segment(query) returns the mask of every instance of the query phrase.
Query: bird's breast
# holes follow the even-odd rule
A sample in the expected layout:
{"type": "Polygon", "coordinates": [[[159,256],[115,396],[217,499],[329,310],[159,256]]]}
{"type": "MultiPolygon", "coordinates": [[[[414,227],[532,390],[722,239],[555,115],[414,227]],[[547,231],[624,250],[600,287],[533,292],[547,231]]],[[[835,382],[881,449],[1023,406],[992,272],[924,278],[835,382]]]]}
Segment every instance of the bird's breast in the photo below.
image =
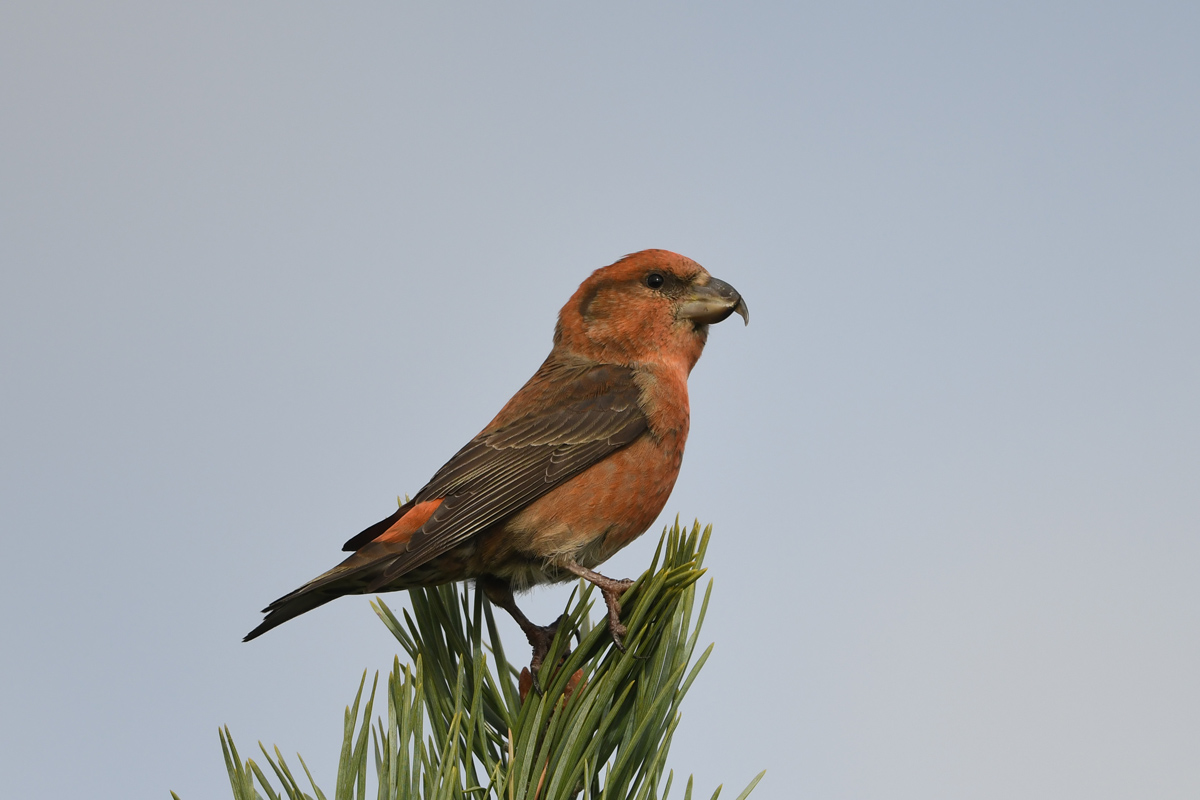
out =
{"type": "Polygon", "coordinates": [[[690,408],[687,387],[687,372],[676,365],[655,365],[637,371],[634,380],[640,391],[639,404],[647,420],[649,431],[654,437],[663,440],[670,438],[676,439],[680,457],[688,434],[690,423],[690,408]]]}

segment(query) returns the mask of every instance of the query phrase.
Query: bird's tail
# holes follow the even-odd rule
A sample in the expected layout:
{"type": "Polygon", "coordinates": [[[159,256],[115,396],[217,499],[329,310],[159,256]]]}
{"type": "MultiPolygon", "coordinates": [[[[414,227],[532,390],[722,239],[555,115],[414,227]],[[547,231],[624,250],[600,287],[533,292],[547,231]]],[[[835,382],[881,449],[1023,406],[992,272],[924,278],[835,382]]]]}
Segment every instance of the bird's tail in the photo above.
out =
{"type": "Polygon", "coordinates": [[[441,498],[415,505],[410,501],[389,517],[352,538],[346,546],[358,548],[355,553],[333,568],[267,606],[264,611],[267,615],[260,625],[246,635],[243,641],[250,641],[282,623],[344,595],[404,588],[393,584],[402,573],[419,565],[437,553],[427,554],[423,560],[415,560],[408,552],[408,541],[441,504],[441,498]],[[402,569],[397,572],[396,561],[402,561],[402,569]],[[367,536],[374,537],[371,541],[360,541],[367,536]]]}
{"type": "Polygon", "coordinates": [[[254,639],[275,627],[291,619],[329,602],[341,596],[341,592],[304,591],[309,587],[302,588],[275,601],[263,610],[266,616],[262,622],[244,637],[244,642],[254,639]]]}
{"type": "Polygon", "coordinates": [[[287,621],[347,594],[360,594],[375,590],[373,586],[380,575],[405,547],[404,542],[371,543],[336,566],[290,593],[276,600],[263,609],[266,616],[260,625],[246,635],[243,641],[249,641],[287,621]]]}

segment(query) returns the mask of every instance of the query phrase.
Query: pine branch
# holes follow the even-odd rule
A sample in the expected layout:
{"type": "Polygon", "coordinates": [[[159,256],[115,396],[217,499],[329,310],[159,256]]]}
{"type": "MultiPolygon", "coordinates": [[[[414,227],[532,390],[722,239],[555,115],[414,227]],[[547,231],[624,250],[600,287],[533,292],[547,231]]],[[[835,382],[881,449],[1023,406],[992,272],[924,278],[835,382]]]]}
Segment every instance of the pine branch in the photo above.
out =
{"type": "MultiPolygon", "coordinates": [[[[458,585],[409,590],[412,612],[404,611],[402,621],[381,599],[373,602],[374,609],[411,659],[411,666],[396,659],[386,687],[387,714],[371,724],[378,674],[364,705],[365,672],[354,701],[345,713],[344,734],[333,800],[366,800],[368,777],[380,800],[575,800],[667,800],[674,774],[663,776],[672,735],[680,721],[680,704],[713,647],[692,659],[712,588],[710,580],[694,619],[696,587],[711,527],[683,529],[677,523],[663,534],[651,566],[622,597],[627,653],[614,647],[606,625],[591,624],[592,587],[582,583],[572,597],[539,677],[544,693],[531,692],[528,671],[519,672],[506,657],[490,605],[482,594],[458,585]],[[580,642],[571,650],[568,645],[576,631],[580,642]]],[[[314,795],[304,792],[279,751],[260,750],[281,788],[278,793],[254,759],[241,760],[227,727],[219,736],[235,800],[327,800],[298,756],[314,795]]],[[[763,776],[761,772],[737,799],[743,800],[763,776]]],[[[688,779],[683,800],[692,799],[692,780],[688,779]]]]}

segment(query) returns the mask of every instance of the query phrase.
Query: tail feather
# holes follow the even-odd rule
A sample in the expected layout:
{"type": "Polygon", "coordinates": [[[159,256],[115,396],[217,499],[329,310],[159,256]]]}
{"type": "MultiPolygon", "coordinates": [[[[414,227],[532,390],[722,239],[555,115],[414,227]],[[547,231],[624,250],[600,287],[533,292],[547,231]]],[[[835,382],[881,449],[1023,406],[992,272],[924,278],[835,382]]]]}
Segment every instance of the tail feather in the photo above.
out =
{"type": "Polygon", "coordinates": [[[405,548],[403,543],[372,543],[346,559],[340,564],[308,582],[294,591],[275,600],[263,610],[267,615],[260,625],[250,632],[242,641],[249,641],[285,622],[344,595],[364,593],[379,571],[383,570],[405,548]]]}
{"type": "MultiPolygon", "coordinates": [[[[282,623],[344,595],[390,590],[387,585],[394,584],[402,572],[389,574],[393,563],[407,554],[409,540],[442,503],[441,498],[415,505],[410,500],[394,514],[350,540],[346,547],[357,546],[357,551],[338,565],[267,606],[264,611],[267,615],[260,625],[250,632],[242,641],[250,641],[282,623]],[[372,541],[359,541],[369,534],[372,541]]],[[[404,564],[407,570],[423,563],[429,557],[404,564]]]]}
{"type": "Polygon", "coordinates": [[[244,637],[243,641],[248,642],[277,626],[293,618],[327,603],[341,596],[341,592],[306,592],[301,589],[274,602],[264,610],[267,615],[261,623],[244,637]]]}

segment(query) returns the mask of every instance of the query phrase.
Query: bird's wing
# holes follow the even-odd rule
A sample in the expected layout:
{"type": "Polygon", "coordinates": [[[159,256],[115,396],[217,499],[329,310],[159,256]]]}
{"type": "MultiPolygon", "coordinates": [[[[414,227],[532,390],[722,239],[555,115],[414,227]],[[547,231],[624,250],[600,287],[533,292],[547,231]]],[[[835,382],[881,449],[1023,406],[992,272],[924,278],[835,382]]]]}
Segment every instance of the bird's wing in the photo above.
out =
{"type": "Polygon", "coordinates": [[[357,551],[341,564],[267,606],[265,620],[245,637],[247,641],[294,617],[349,592],[373,592],[509,516],[617,450],[633,442],[647,430],[648,423],[639,403],[641,393],[631,369],[604,365],[557,366],[548,361],[491,425],[463,448],[414,497],[391,515],[348,541],[346,547],[357,551]],[[409,514],[428,515],[407,541],[379,538],[409,514]]]}
{"type": "Polygon", "coordinates": [[[647,428],[647,420],[639,404],[640,391],[630,369],[597,364],[573,380],[559,381],[553,397],[540,396],[536,412],[486,430],[465,446],[413,497],[412,504],[441,498],[441,503],[409,541],[404,552],[394,559],[374,583],[382,586],[513,514],[567,480],[638,438],[647,428]]]}

